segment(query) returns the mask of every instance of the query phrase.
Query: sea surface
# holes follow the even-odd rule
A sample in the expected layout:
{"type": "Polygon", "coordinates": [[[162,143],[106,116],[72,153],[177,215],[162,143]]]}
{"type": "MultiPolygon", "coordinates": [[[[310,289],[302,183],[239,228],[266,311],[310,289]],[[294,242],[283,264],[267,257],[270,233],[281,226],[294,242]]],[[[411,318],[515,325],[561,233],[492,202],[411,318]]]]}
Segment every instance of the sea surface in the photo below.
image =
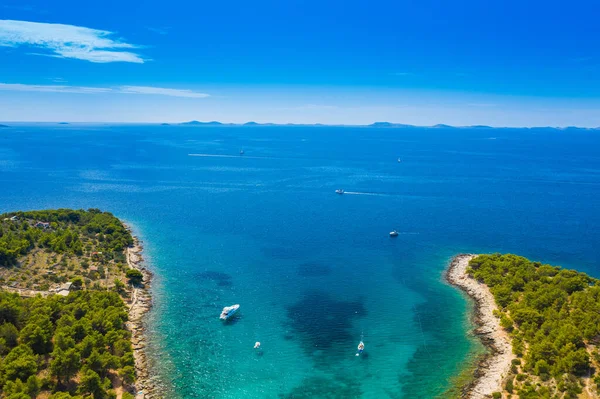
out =
{"type": "Polygon", "coordinates": [[[441,398],[455,377],[483,347],[469,334],[468,300],[443,281],[443,272],[452,256],[461,252],[510,252],[600,276],[600,133],[543,129],[401,129],[333,127],[206,127],[139,125],[14,125],[0,131],[0,212],[48,208],[102,208],[131,223],[144,243],[146,257],[156,276],[153,286],[155,306],[149,319],[150,350],[161,379],[170,387],[169,398],[441,398]],[[239,317],[226,325],[217,319],[222,307],[240,303],[239,317]],[[362,336],[367,347],[362,356],[354,356],[362,336]],[[393,229],[400,231],[396,239],[387,235],[393,229]],[[254,342],[261,341],[261,350],[253,350],[254,342]]]}

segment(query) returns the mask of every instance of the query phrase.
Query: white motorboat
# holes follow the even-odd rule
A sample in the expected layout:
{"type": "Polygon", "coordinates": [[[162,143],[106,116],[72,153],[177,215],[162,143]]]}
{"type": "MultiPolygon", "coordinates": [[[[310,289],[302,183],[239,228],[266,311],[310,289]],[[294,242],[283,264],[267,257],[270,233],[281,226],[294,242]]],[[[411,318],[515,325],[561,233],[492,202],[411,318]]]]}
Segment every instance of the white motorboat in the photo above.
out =
{"type": "Polygon", "coordinates": [[[358,356],[363,353],[365,346],[363,341],[361,340],[357,348],[357,351],[356,356],[358,356]]]}
{"type": "Polygon", "coordinates": [[[396,237],[400,234],[395,230],[394,230],[389,233],[390,237],[396,237]]]}
{"type": "Polygon", "coordinates": [[[344,194],[344,190],[342,189],[338,189],[334,191],[336,192],[334,193],[341,194],[339,195],[344,194]]]}
{"type": "Polygon", "coordinates": [[[231,318],[238,310],[240,306],[238,303],[234,305],[228,307],[224,307],[220,315],[220,319],[225,321],[231,318]]]}

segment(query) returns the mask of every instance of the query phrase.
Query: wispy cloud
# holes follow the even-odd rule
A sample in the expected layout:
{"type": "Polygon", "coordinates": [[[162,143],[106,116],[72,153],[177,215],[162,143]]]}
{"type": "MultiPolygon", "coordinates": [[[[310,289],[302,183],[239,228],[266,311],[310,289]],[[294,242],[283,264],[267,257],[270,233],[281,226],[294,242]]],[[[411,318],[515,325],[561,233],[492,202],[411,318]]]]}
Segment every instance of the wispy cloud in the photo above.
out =
{"type": "Polygon", "coordinates": [[[155,33],[162,35],[167,35],[170,28],[168,27],[160,27],[162,28],[154,27],[147,27],[148,30],[155,33]]]}
{"type": "Polygon", "coordinates": [[[144,63],[145,59],[137,53],[128,50],[139,47],[114,38],[115,33],[72,25],[56,24],[11,20],[0,20],[0,47],[16,47],[25,46],[48,51],[46,52],[30,54],[62,58],[68,58],[84,60],[96,63],[124,62],[137,63],[144,63]]]}
{"type": "Polygon", "coordinates": [[[168,96],[179,97],[198,98],[202,98],[209,97],[209,95],[205,93],[196,92],[191,90],[183,89],[176,89],[164,88],[141,86],[121,86],[120,91],[124,93],[143,94],[151,94],[168,96]]]}
{"type": "Polygon", "coordinates": [[[26,11],[32,11],[34,10],[32,6],[28,5],[8,5],[4,4],[6,5],[2,5],[2,8],[11,10],[26,11]]]}
{"type": "Polygon", "coordinates": [[[593,60],[593,57],[589,56],[581,56],[583,57],[579,57],[570,59],[571,62],[578,63],[585,63],[593,60]]]}
{"type": "Polygon", "coordinates": [[[55,83],[66,83],[67,81],[67,80],[61,77],[56,77],[52,78],[47,78],[50,80],[55,83]]]}
{"type": "Polygon", "coordinates": [[[488,103],[469,103],[468,106],[475,107],[480,107],[485,108],[496,107],[497,105],[498,104],[488,103]]]}
{"type": "Polygon", "coordinates": [[[209,94],[197,92],[185,89],[177,89],[142,86],[128,86],[106,87],[66,86],[68,85],[42,85],[14,84],[0,83],[0,91],[38,92],[55,93],[99,94],[107,93],[118,94],[160,95],[174,97],[197,98],[202,98],[209,97],[209,94]]]}
{"type": "Polygon", "coordinates": [[[306,105],[302,105],[293,107],[284,107],[280,109],[291,110],[310,110],[308,111],[315,110],[332,110],[339,109],[339,107],[335,105],[310,104],[304,104],[306,105]]]}
{"type": "Polygon", "coordinates": [[[10,84],[0,83],[0,90],[5,91],[35,92],[43,92],[66,93],[94,94],[101,93],[107,93],[114,90],[107,88],[76,86],[52,85],[38,85],[16,84],[10,84]]]}

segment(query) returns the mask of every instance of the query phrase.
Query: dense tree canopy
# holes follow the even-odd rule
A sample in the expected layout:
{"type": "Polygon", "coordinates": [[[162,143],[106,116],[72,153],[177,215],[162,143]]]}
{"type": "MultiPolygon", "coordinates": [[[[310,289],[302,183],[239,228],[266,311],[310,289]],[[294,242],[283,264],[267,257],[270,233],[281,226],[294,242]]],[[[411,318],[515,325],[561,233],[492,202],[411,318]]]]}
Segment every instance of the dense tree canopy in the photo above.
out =
{"type": "MultiPolygon", "coordinates": [[[[479,255],[470,262],[468,273],[490,287],[500,311],[498,315],[502,326],[510,332],[513,342],[513,352],[524,361],[512,366],[518,381],[513,381],[514,375],[509,378],[510,382],[507,386],[518,393],[520,398],[576,398],[582,387],[582,377],[595,377],[600,357],[595,347],[600,338],[600,281],[583,273],[530,261],[525,258],[514,255],[479,255]]],[[[600,378],[596,377],[596,382],[600,384],[600,378]]]]}
{"type": "Polygon", "coordinates": [[[2,397],[18,398],[23,397],[31,398],[41,391],[52,392],[52,398],[91,397],[98,399],[109,398],[112,377],[127,375],[132,383],[133,358],[129,332],[124,328],[128,317],[123,301],[116,292],[76,291],[65,297],[56,295],[46,298],[41,297],[24,299],[17,295],[0,291],[0,385],[2,389],[2,397]]]}

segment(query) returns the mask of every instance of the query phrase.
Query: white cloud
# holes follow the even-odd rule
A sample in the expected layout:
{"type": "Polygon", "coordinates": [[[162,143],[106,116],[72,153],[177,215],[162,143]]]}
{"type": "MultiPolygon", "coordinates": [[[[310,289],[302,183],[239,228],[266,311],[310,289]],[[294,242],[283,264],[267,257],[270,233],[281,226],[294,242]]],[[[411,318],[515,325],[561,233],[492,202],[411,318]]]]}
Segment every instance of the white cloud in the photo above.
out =
{"type": "Polygon", "coordinates": [[[138,47],[110,37],[115,35],[112,32],[71,25],[43,23],[11,20],[0,20],[0,46],[9,47],[29,46],[34,48],[48,50],[48,53],[35,53],[33,54],[62,58],[70,58],[84,60],[96,63],[120,62],[141,63],[145,61],[139,54],[125,50],[134,49],[138,47]]]}
{"type": "Polygon", "coordinates": [[[178,97],[199,98],[204,98],[210,96],[207,94],[185,89],[174,89],[153,87],[141,86],[121,86],[120,88],[121,92],[125,93],[144,94],[150,94],[170,96],[178,97]]]}
{"type": "Polygon", "coordinates": [[[36,92],[45,92],[68,93],[73,93],[92,94],[112,92],[113,90],[109,88],[75,86],[53,85],[37,85],[15,84],[10,84],[0,83],[0,90],[7,91],[36,92]]]}
{"type": "Polygon", "coordinates": [[[196,98],[202,98],[209,97],[209,94],[197,92],[185,89],[177,89],[141,86],[96,87],[57,85],[42,85],[14,84],[0,83],[0,91],[40,92],[65,93],[92,94],[100,94],[104,93],[123,94],[159,95],[175,97],[196,98]]]}

